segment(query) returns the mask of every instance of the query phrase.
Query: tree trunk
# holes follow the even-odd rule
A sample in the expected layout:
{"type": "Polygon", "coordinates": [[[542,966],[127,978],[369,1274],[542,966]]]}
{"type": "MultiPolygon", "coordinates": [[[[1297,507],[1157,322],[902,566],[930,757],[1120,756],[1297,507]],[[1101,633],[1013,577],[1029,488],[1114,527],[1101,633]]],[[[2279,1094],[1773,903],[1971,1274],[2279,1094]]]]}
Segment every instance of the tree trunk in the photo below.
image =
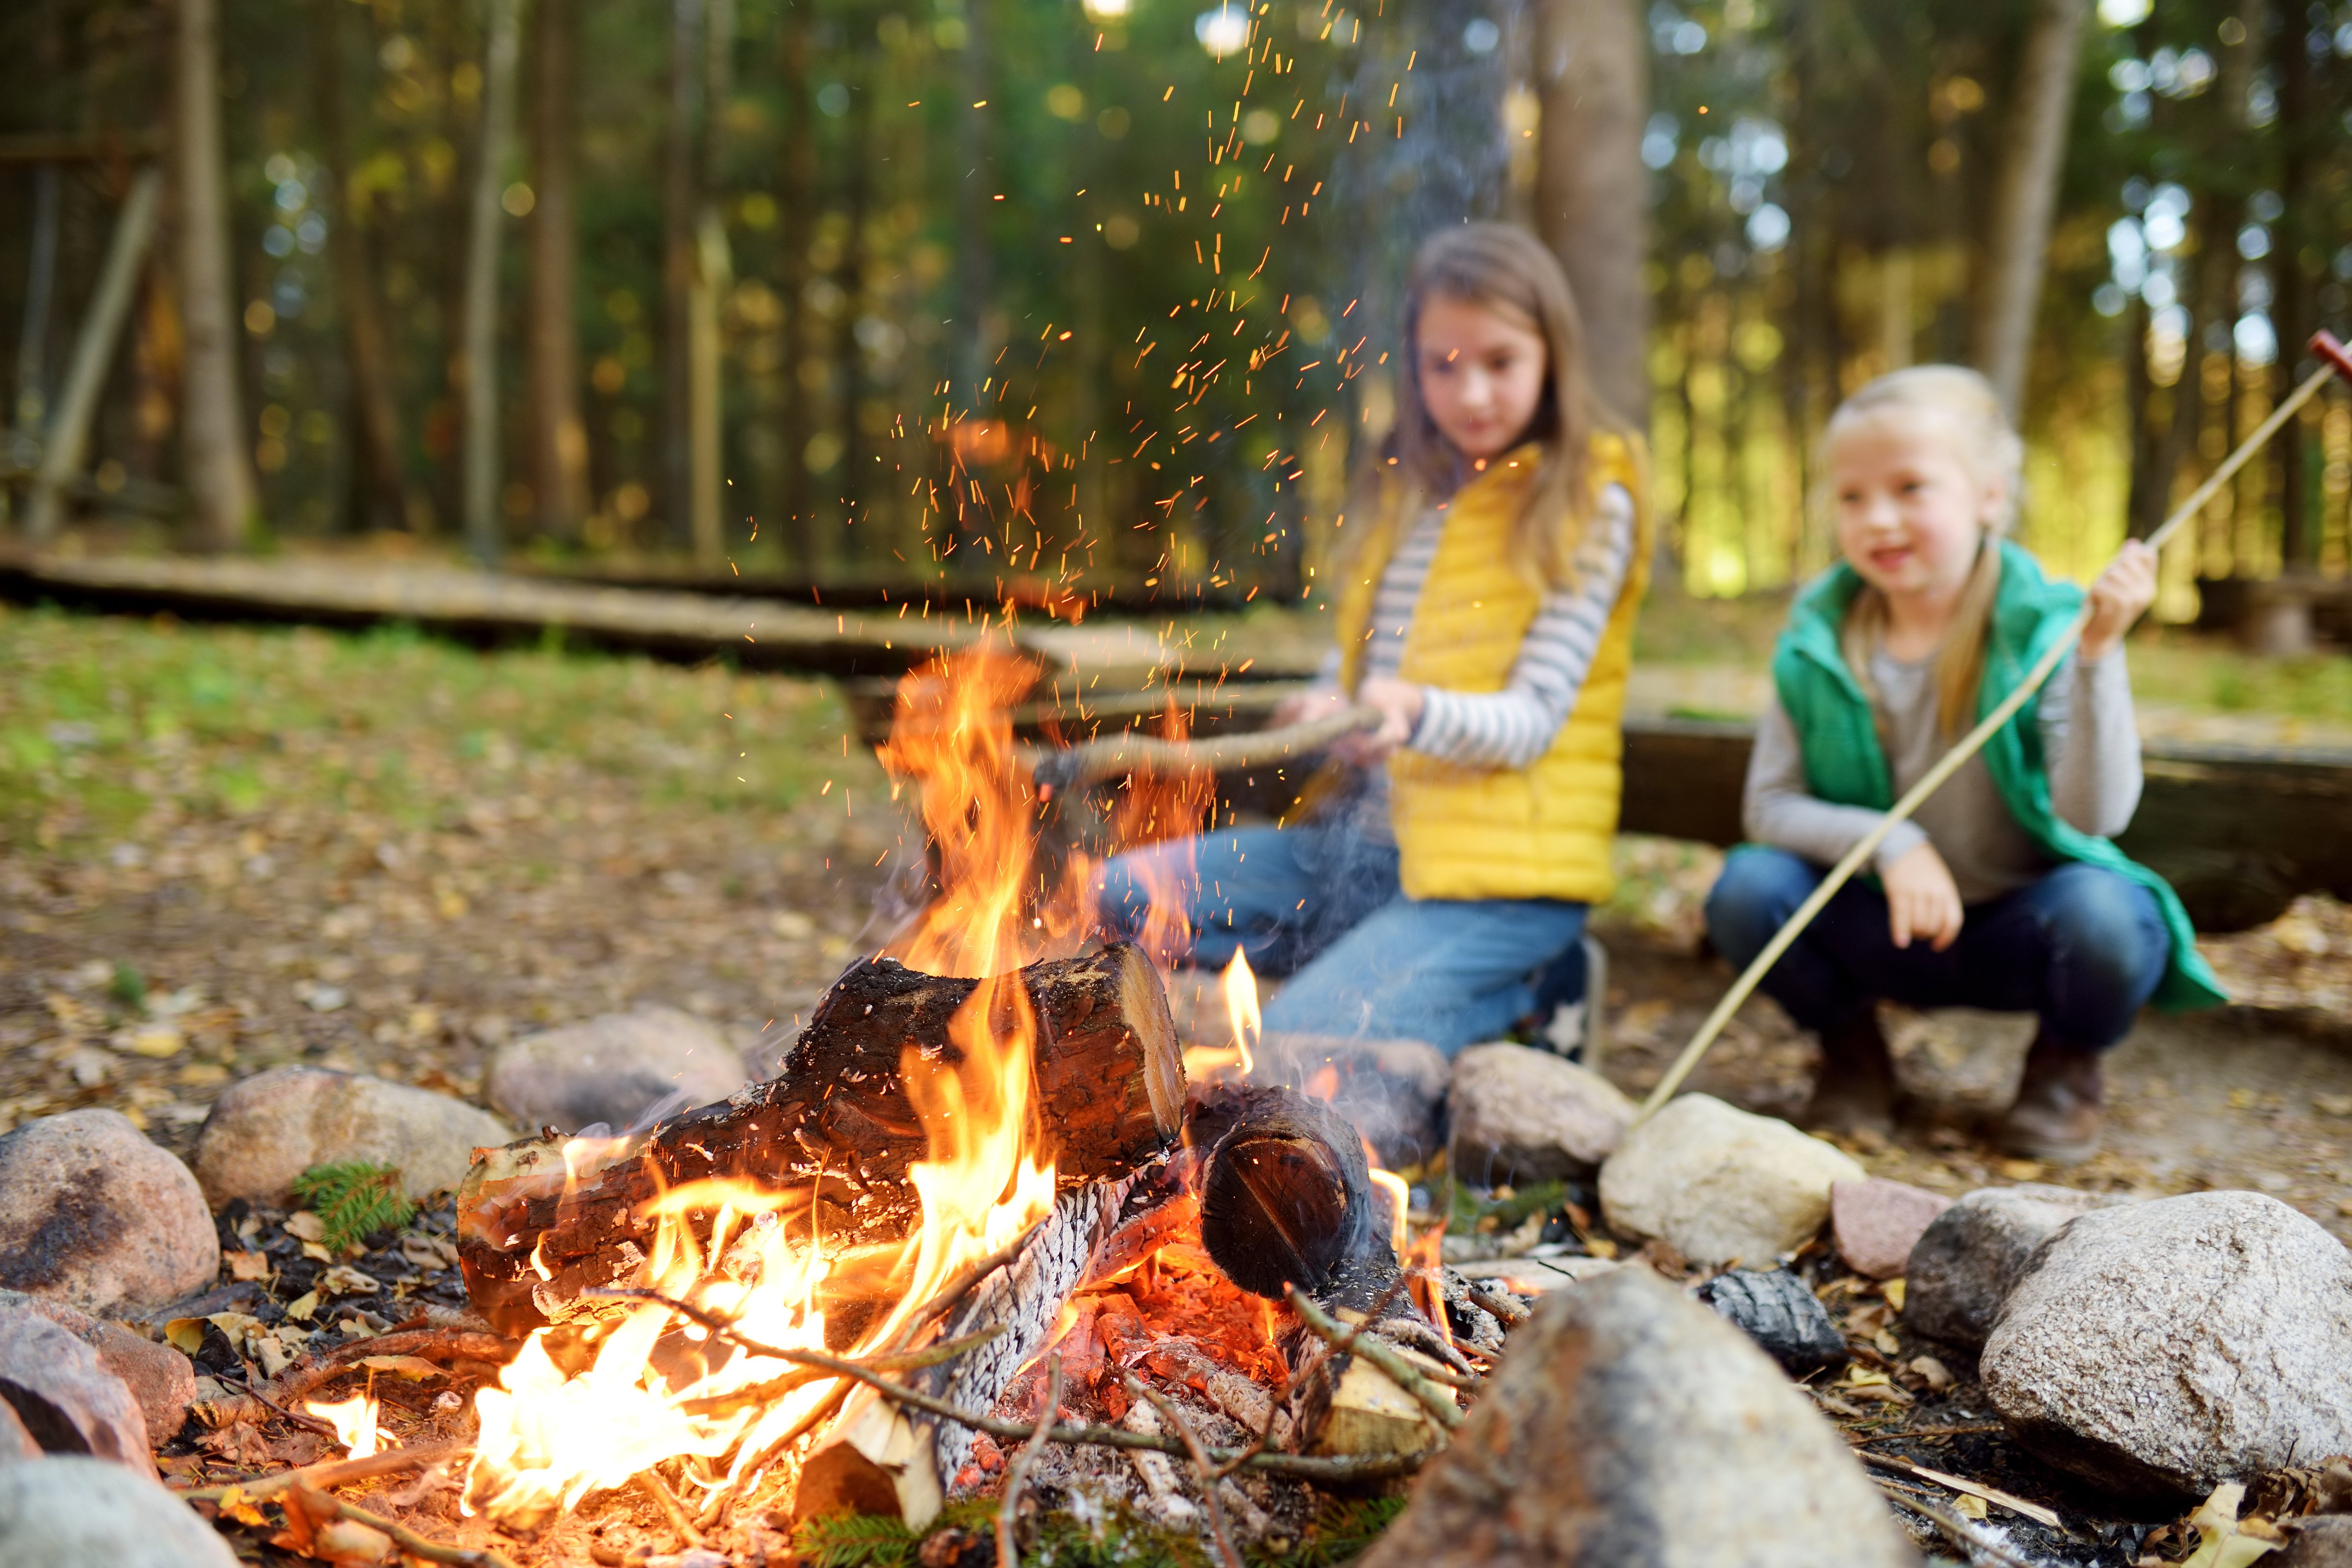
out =
{"type": "Polygon", "coordinates": [[[834,353],[841,374],[839,412],[843,445],[839,473],[845,518],[859,516],[858,503],[866,492],[859,414],[866,385],[857,329],[865,300],[866,239],[870,195],[874,88],[877,75],[869,51],[859,49],[844,73],[853,91],[848,119],[849,148],[844,207],[846,227],[835,279],[843,298],[834,353]]]}
{"type": "Polygon", "coordinates": [[[493,564],[500,552],[500,419],[498,395],[499,260],[504,217],[501,198],[511,151],[519,39],[519,0],[487,0],[485,59],[481,108],[479,153],[470,212],[461,363],[464,439],[463,513],[467,552],[479,565],[493,564]]]}
{"type": "Polygon", "coordinates": [[[964,142],[960,161],[967,161],[969,174],[957,181],[961,237],[958,269],[957,373],[963,384],[959,390],[974,417],[983,413],[982,386],[992,375],[985,322],[992,284],[989,233],[994,191],[986,110],[975,106],[991,98],[988,50],[991,31],[987,0],[969,0],[965,7],[967,33],[960,68],[962,108],[959,110],[964,142]]]}
{"type": "Polygon", "coordinates": [[[663,279],[663,519],[672,538],[691,542],[695,502],[692,407],[694,399],[693,298],[697,279],[698,132],[701,117],[703,0],[673,0],[669,108],[665,147],[663,279]]]}
{"type": "MultiPolygon", "coordinates": [[[[2280,188],[2284,208],[2273,226],[2273,298],[2272,315],[2279,345],[2270,371],[2272,405],[2283,401],[2315,363],[2305,347],[2316,326],[2312,309],[2312,282],[2303,259],[2312,215],[2326,205],[2310,176],[2315,162],[2311,142],[2315,112],[2307,29],[2292,11],[2273,36],[2273,58],[2279,84],[2279,130],[2283,145],[2280,188]]],[[[2280,427],[2270,458],[2279,471],[2276,489],[2282,512],[2281,564],[2286,574],[2316,571],[2320,529],[2307,458],[2306,420],[2299,416],[2280,427]]],[[[2307,404],[2305,412],[2315,425],[2321,407],[2307,404]]]]}
{"type": "Polygon", "coordinates": [[[801,376],[811,348],[810,312],[806,301],[810,220],[815,210],[817,183],[810,62],[812,41],[807,6],[787,5],[780,26],[779,53],[785,112],[778,190],[784,310],[782,383],[782,498],[792,563],[813,582],[821,578],[824,565],[803,449],[815,422],[810,416],[815,402],[801,376]]]}
{"type": "Polygon", "coordinates": [[[1989,378],[2012,420],[2020,419],[2048,243],[2063,167],[2088,0],[2034,0],[2011,104],[2009,133],[1997,179],[1976,316],[1975,361],[1989,378]]]}
{"type": "Polygon", "coordinates": [[[217,16],[215,0],[178,0],[174,47],[174,123],[171,152],[177,185],[177,266],[185,336],[183,419],[184,475],[191,500],[193,542],[202,549],[226,551],[241,545],[257,521],[257,498],[241,411],[217,79],[217,16]]]}
{"type": "Polygon", "coordinates": [[[580,21],[579,0],[536,0],[533,17],[532,169],[535,200],[531,214],[528,336],[530,480],[535,530],[546,538],[573,542],[591,507],[587,445],[580,395],[580,358],[576,314],[576,59],[580,21]]]}
{"type": "Polygon", "coordinates": [[[48,377],[47,357],[59,236],[61,176],[57,163],[42,163],[34,172],[34,217],[30,235],[22,329],[19,343],[14,422],[21,432],[37,435],[47,423],[48,377]]]}
{"type": "Polygon", "coordinates": [[[314,82],[333,210],[329,233],[330,261],[345,337],[354,420],[356,527],[430,529],[424,497],[411,493],[404,459],[391,345],[374,283],[367,197],[353,188],[352,154],[344,103],[341,0],[314,0],[314,82]]]}
{"type": "Polygon", "coordinates": [[[1649,47],[1640,9],[1632,0],[1540,0],[1537,20],[1537,87],[1541,106],[1536,201],[1538,232],[1564,265],[1583,322],[1586,362],[1598,399],[1616,416],[1638,430],[1648,428],[1647,334],[1651,308],[1642,269],[1647,258],[1649,176],[1639,152],[1649,110],[1649,47]]]}
{"type": "MultiPolygon", "coordinates": [[[[658,1191],[712,1177],[750,1177],[770,1191],[797,1191],[785,1223],[817,1229],[829,1250],[898,1240],[914,1226],[921,1208],[908,1167],[928,1157],[929,1142],[901,1071],[908,1049],[945,1064],[961,1059],[948,1024],[981,982],[921,974],[886,959],[855,967],[828,992],[772,1081],[665,1123],[626,1158],[583,1176],[568,1196],[561,1140],[504,1151],[495,1167],[478,1165],[460,1195],[459,1252],[474,1303],[491,1321],[518,1331],[556,1314],[610,1311],[610,1302],[579,1300],[583,1292],[631,1275],[652,1245],[653,1226],[638,1211],[658,1191]]],[[[1040,963],[1023,972],[1036,1026],[1033,1102],[1066,1182],[1091,1180],[1131,1170],[1171,1142],[1182,1113],[1181,1049],[1156,973],[1130,943],[1076,959],[1040,963]]],[[[847,1294],[828,1322],[851,1336],[864,1324],[854,1276],[833,1283],[847,1294]]]]}
{"type": "Polygon", "coordinates": [[[714,573],[723,560],[721,477],[723,435],[721,309],[732,274],[728,242],[719,203],[722,183],[720,124],[730,85],[735,20],[733,0],[708,0],[705,31],[705,72],[701,174],[695,236],[695,269],[689,295],[690,426],[690,532],[697,564],[714,573]]]}

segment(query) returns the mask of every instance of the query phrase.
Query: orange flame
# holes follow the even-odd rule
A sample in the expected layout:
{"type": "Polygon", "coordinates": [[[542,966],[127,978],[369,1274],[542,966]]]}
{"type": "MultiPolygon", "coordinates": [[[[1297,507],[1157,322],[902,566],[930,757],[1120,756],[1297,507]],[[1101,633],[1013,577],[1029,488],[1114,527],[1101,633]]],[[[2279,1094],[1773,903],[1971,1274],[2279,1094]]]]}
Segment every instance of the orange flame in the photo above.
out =
{"type": "Polygon", "coordinates": [[[1226,1077],[1250,1078],[1255,1069],[1254,1048],[1262,1037],[1261,1012],[1256,981],[1244,953],[1237,951],[1219,980],[1227,1016],[1231,1047],[1192,1047],[1183,1053],[1188,1079],[1208,1080],[1226,1077]]]}
{"type": "Polygon", "coordinates": [[[336,1441],[346,1448],[348,1458],[357,1459],[371,1457],[387,1446],[383,1442],[378,1421],[379,1404],[371,1391],[363,1391],[341,1403],[307,1402],[305,1407],[310,1414],[329,1422],[335,1430],[336,1441]]]}

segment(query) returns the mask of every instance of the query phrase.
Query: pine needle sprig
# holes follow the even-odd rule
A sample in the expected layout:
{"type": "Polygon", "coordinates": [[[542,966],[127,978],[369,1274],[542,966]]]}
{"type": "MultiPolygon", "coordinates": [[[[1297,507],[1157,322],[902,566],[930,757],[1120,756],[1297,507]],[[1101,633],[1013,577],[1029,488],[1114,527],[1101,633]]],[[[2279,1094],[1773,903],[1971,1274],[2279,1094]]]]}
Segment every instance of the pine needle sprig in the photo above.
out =
{"type": "Polygon", "coordinates": [[[396,1167],[362,1162],[341,1162],[313,1166],[293,1181],[292,1191],[297,1200],[319,1215],[325,1228],[324,1246],[335,1252],[346,1250],[377,1230],[395,1229],[408,1223],[417,1210],[403,1191],[401,1173],[396,1167]]]}

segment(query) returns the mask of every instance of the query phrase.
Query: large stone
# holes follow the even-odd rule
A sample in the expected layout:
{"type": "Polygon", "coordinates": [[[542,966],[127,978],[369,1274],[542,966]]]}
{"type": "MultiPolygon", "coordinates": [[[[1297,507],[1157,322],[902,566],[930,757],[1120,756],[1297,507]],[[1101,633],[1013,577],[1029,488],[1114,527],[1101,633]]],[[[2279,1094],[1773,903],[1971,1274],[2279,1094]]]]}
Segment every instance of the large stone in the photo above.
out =
{"type": "Polygon", "coordinates": [[[726,1099],[748,1080],[740,1053],[708,1025],[672,1006],[647,1004],[626,1013],[609,1014],[515,1041],[497,1054],[488,1078],[488,1097],[492,1107],[519,1125],[535,1130],[549,1124],[569,1133],[599,1122],[618,1132],[667,1101],[671,1109],[691,1109],[726,1099]]]}
{"type": "Polygon", "coordinates": [[[2020,1441],[2046,1459],[2112,1492],[2136,1499],[2204,1493],[2220,1483],[2352,1451],[2352,1254],[2315,1222],[2274,1198],[2251,1192],[2206,1192],[2083,1214],[2046,1239],[2008,1297],[1984,1348],[1979,1371],[1987,1394],[2020,1441]]]}
{"type": "Polygon", "coordinates": [[[1459,1177],[1483,1184],[1589,1178],[1617,1148],[1636,1113],[1635,1104],[1604,1078],[1551,1053],[1513,1044],[1500,1043],[1469,1047],[1455,1058],[1449,1099],[1452,1135],[1451,1170],[1459,1177]]]}
{"type": "Polygon", "coordinates": [[[2294,1522],[2288,1546],[2275,1557],[2266,1560],[2266,1568],[2352,1568],[2352,1516],[2336,1515],[2308,1518],[2294,1522]]]}
{"type": "Polygon", "coordinates": [[[1260,1042],[1253,1081],[1287,1085],[1329,1101],[1373,1146],[1382,1163],[1393,1169],[1425,1163],[1444,1146],[1444,1110],[1452,1065],[1433,1044],[1411,1039],[1360,1039],[1273,1030],[1260,1042]]]}
{"type": "Polygon", "coordinates": [[[1609,1226],[1624,1235],[1664,1239],[1695,1262],[1769,1267],[1773,1258],[1792,1252],[1817,1234],[1828,1215],[1832,1184],[1866,1178],[1859,1163],[1831,1145],[1775,1119],[1747,1113],[1710,1096],[1693,1094],[1678,1098],[1631,1131],[1601,1168],[1599,1188],[1609,1226]]]}
{"type": "Polygon", "coordinates": [[[1952,1205],[1953,1200],[1924,1189],[1879,1177],[1857,1183],[1839,1182],[1832,1185],[1831,1199],[1831,1227],[1841,1258],[1858,1274],[1884,1280],[1904,1275],[1915,1245],[1932,1221],[1952,1205]]]}
{"type": "Polygon", "coordinates": [[[1906,1328],[1970,1350],[1981,1347],[2000,1308],[2037,1246],[2076,1215],[2126,1200],[2046,1184],[2029,1184],[1970,1192],[1929,1222],[1915,1244],[1903,1271],[1906,1281],[1903,1316],[1906,1328]]]}
{"type": "Polygon", "coordinates": [[[290,1066],[273,1068],[235,1084],[219,1098],[199,1133],[193,1164],[205,1194],[216,1206],[237,1197],[277,1205],[289,1202],[292,1181],[314,1164],[359,1160],[396,1166],[407,1194],[415,1200],[455,1187],[464,1179],[473,1148],[510,1142],[516,1134],[491,1114],[450,1097],[369,1077],[312,1067],[290,1066]]]}
{"type": "Polygon", "coordinates": [[[0,1400],[0,1465],[43,1458],[43,1451],[13,1407],[4,1400],[0,1400]]]}
{"type": "Polygon", "coordinates": [[[1360,1568],[1470,1568],[1642,1564],[1655,1568],[1874,1568],[1918,1561],[1884,1501],[1832,1427],[1744,1335],[1643,1268],[1630,1268],[1546,1295],[1511,1338],[1500,1367],[1445,1451],[1423,1469],[1410,1505],[1360,1562],[1360,1568]]]}
{"type": "Polygon", "coordinates": [[[82,1458],[58,1457],[0,1467],[0,1563],[55,1568],[237,1568],[238,1560],[225,1541],[188,1506],[154,1481],[142,1479],[117,1466],[82,1458]]]}
{"type": "Polygon", "coordinates": [[[44,1451],[88,1455],[154,1474],[148,1432],[141,1409],[127,1386],[106,1367],[95,1352],[61,1326],[32,1312],[0,1313],[0,1394],[44,1451]]]}
{"type": "Polygon", "coordinates": [[[0,1286],[100,1314],[132,1314],[170,1301],[210,1281],[219,1267],[219,1247],[211,1216],[195,1179],[175,1156],[149,1141],[127,1118],[113,1110],[84,1110],[37,1119],[0,1138],[0,1286]]]}
{"type": "Polygon", "coordinates": [[[66,1329],[96,1352],[107,1368],[127,1386],[141,1408],[151,1442],[161,1443],[178,1434],[195,1394],[195,1373],[188,1358],[170,1344],[159,1344],[114,1322],[99,1320],[60,1302],[0,1289],[0,1320],[16,1311],[32,1311],[66,1329]]]}

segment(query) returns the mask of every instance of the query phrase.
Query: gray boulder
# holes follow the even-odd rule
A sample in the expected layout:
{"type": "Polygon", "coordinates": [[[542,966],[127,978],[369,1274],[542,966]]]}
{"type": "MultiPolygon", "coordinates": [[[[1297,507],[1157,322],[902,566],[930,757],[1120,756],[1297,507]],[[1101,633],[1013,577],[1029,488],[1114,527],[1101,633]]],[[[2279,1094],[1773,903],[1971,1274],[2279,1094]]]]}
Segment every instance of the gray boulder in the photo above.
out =
{"type": "Polygon", "coordinates": [[[2266,1561],[2270,1568],[2352,1568],[2352,1516],[2336,1515],[2309,1518],[2292,1522],[2289,1544],[2276,1556],[2266,1561]]]}
{"type": "Polygon", "coordinates": [[[1620,1144],[1637,1110],[1633,1102],[1604,1078],[1554,1054],[1514,1044],[1499,1043],[1469,1047],[1455,1058],[1449,1098],[1452,1135],[1451,1170],[1465,1179],[1486,1184],[1590,1178],[1620,1144]]]}
{"type": "Polygon", "coordinates": [[[231,1086],[215,1103],[199,1132],[193,1164],[205,1195],[216,1206],[239,1196],[257,1203],[285,1205],[294,1178],[316,1164],[339,1161],[362,1161],[396,1166],[408,1196],[417,1199],[457,1187],[466,1175],[473,1148],[511,1142],[516,1134],[489,1113],[447,1096],[366,1076],[304,1065],[272,1068],[231,1086]]]}
{"type": "Polygon", "coordinates": [[[1295,1087],[1325,1100],[1372,1143],[1383,1164],[1392,1168],[1425,1163],[1444,1146],[1444,1112],[1452,1065],[1433,1045],[1412,1039],[1358,1039],[1275,1030],[1261,1040],[1253,1081],[1295,1087]]]}
{"type": "Polygon", "coordinates": [[[0,1321],[16,1312],[31,1311],[64,1328],[97,1353],[103,1365],[125,1384],[140,1406],[152,1444],[167,1441],[180,1431],[195,1394],[195,1374],[189,1358],[169,1344],[160,1344],[113,1322],[95,1319],[64,1303],[29,1297],[15,1291],[0,1290],[0,1321]]]}
{"type": "Polygon", "coordinates": [[[155,1474],[144,1417],[128,1388],[107,1369],[95,1352],[60,1326],[31,1312],[0,1314],[0,1394],[41,1449],[51,1454],[81,1454],[127,1466],[151,1477],[155,1474]]]}
{"type": "Polygon", "coordinates": [[[1499,1369],[1444,1453],[1423,1468],[1410,1505],[1360,1562],[1360,1568],[1490,1568],[1499,1565],[1645,1564],[1653,1568],[1878,1568],[1919,1561],[1885,1504],[1835,1431],[1764,1353],[1716,1315],[1641,1268],[1629,1268],[1546,1295],[1511,1338],[1499,1369]]]}
{"type": "Polygon", "coordinates": [[[203,1194],[188,1169],[115,1110],[82,1110],[35,1120],[0,1138],[0,1286],[100,1314],[132,1314],[170,1301],[210,1281],[219,1267],[218,1240],[203,1194]]]}
{"type": "Polygon", "coordinates": [[[1674,1100],[1648,1121],[1631,1131],[1601,1168],[1599,1189],[1610,1228],[1628,1236],[1662,1238],[1696,1263],[1742,1262],[1758,1268],[1805,1244],[1819,1231],[1829,1215],[1832,1184],[1866,1179],[1866,1171],[1843,1152],[1778,1120],[1745,1112],[1710,1096],[1691,1093],[1674,1100]]]}
{"type": "Polygon", "coordinates": [[[118,1466],[82,1458],[55,1457],[35,1461],[0,1466],[0,1563],[55,1568],[237,1568],[238,1559],[213,1528],[158,1483],[141,1479],[118,1466]]]}
{"type": "Polygon", "coordinates": [[[2002,1304],[2037,1247],[2063,1226],[2082,1214],[2128,1200],[2045,1184],[2031,1184],[1971,1192],[1929,1221],[1912,1248],[1906,1269],[1905,1325],[1921,1333],[1972,1351],[1983,1343],[2002,1304]]]}
{"type": "Polygon", "coordinates": [[[1988,1395],[2022,1445],[2112,1494],[2147,1499],[2204,1493],[2220,1483],[2352,1451],[2352,1254],[2318,1225],[2276,1199],[2252,1192],[2207,1192],[2083,1214],[2043,1242],[2007,1299],[1983,1351],[1979,1372],[1988,1395]]]}
{"type": "Polygon", "coordinates": [[[599,1122],[618,1132],[667,1100],[684,1110],[724,1100],[748,1081],[740,1053],[708,1024],[672,1006],[647,1005],[519,1039],[499,1052],[488,1075],[488,1099],[493,1107],[519,1125],[534,1130],[551,1124],[568,1133],[599,1122]]]}

